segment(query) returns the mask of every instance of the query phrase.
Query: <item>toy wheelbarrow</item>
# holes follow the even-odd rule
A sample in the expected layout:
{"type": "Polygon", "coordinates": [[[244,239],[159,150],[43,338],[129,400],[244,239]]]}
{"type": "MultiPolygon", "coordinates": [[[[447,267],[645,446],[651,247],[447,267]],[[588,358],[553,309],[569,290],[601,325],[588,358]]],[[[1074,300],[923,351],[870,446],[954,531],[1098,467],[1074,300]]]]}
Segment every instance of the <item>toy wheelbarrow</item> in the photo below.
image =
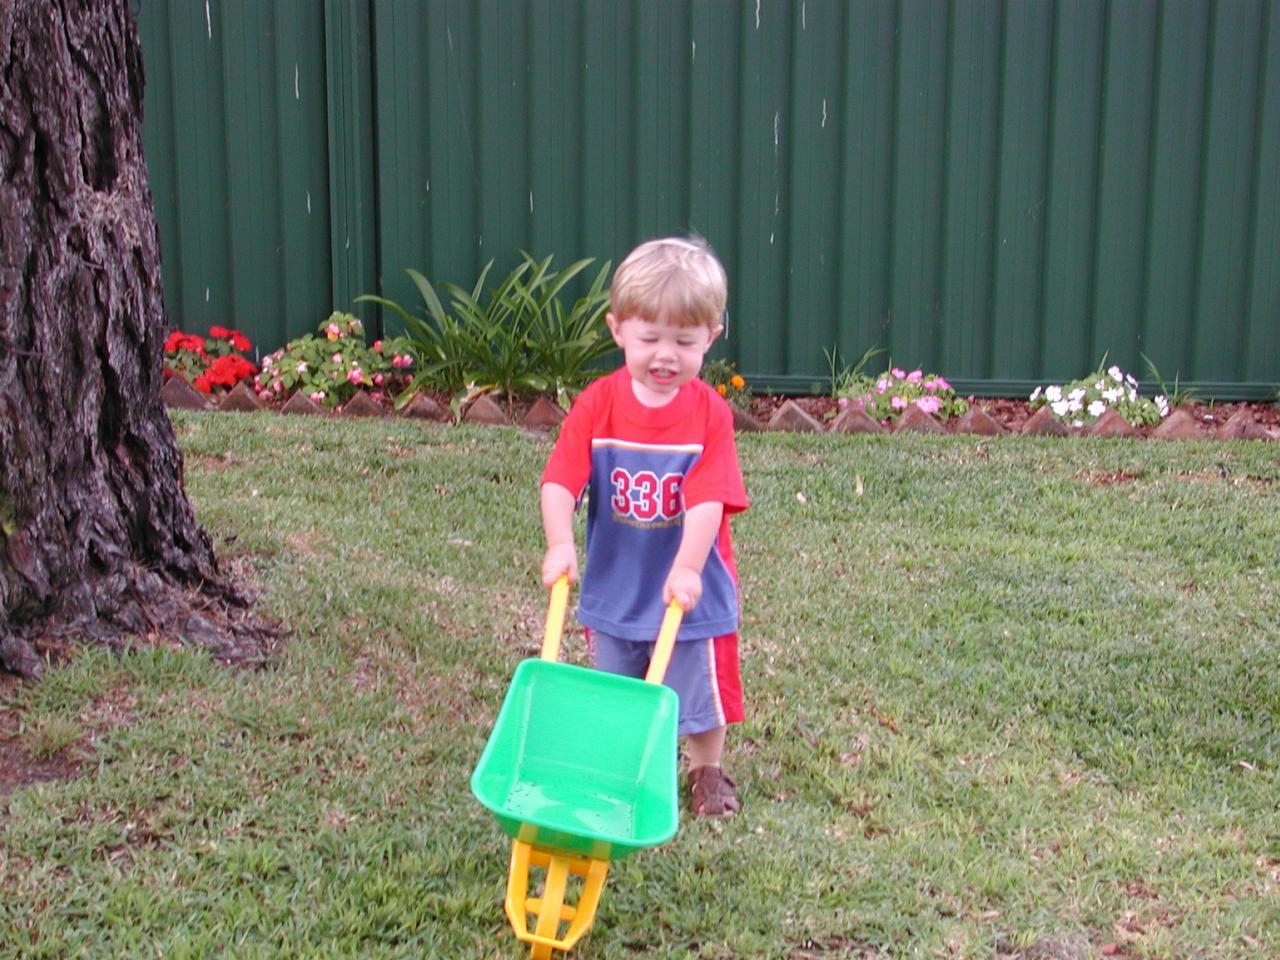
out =
{"type": "Polygon", "coordinates": [[[568,580],[563,577],[552,587],[541,656],[518,665],[489,739],[469,782],[473,795],[496,816],[503,831],[513,839],[505,909],[517,938],[530,944],[533,960],[549,960],[553,950],[568,951],[592,925],[610,861],[669,840],[678,828],[677,744],[678,696],[662,684],[683,612],[675,602],[668,607],[645,681],[557,662],[568,596],[568,580]],[[541,896],[529,896],[530,868],[547,871],[541,896]],[[583,879],[575,906],[565,903],[570,875],[583,879]]]}

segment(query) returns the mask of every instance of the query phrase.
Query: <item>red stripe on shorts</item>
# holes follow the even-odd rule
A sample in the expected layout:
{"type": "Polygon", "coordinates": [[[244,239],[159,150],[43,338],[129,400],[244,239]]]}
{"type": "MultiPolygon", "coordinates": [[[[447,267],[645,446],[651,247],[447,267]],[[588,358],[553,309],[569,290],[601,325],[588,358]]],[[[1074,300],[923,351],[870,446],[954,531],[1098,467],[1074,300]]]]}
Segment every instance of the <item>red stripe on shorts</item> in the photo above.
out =
{"type": "Polygon", "coordinates": [[[735,632],[714,638],[712,642],[717,686],[725,721],[727,723],[739,723],[744,721],[744,711],[743,692],[739,667],[739,635],[735,632]]]}

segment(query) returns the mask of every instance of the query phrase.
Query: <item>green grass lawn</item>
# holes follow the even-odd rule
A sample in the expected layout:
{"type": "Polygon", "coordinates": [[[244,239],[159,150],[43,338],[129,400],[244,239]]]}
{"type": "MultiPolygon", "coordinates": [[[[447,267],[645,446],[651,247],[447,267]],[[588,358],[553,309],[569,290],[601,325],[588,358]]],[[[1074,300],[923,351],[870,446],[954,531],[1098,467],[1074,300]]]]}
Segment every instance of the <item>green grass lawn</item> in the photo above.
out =
{"type": "MultiPolygon", "coordinates": [[[[672,843],[614,864],[594,927],[573,957],[1093,957],[1254,957],[1280,955],[1280,444],[749,434],[739,445],[753,507],[735,523],[744,598],[743,657],[749,721],[732,731],[728,763],[743,789],[744,812],[729,823],[686,820],[672,843]]],[[[189,492],[228,569],[262,591],[261,606],[293,631],[276,668],[232,672],[191,651],[147,648],[120,658],[93,652],[17,693],[30,749],[82,751],[83,776],[0,796],[0,957],[524,957],[502,914],[508,842],[466,785],[516,663],[537,651],[544,608],[536,482],[549,442],[512,431],[209,413],[176,417],[189,492]]]]}

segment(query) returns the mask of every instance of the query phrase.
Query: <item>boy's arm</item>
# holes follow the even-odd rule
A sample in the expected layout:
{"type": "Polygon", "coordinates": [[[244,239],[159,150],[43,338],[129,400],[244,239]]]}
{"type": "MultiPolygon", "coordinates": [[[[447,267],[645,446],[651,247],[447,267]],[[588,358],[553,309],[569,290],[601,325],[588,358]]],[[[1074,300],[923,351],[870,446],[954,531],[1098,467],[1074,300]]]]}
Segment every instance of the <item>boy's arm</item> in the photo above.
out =
{"type": "Polygon", "coordinates": [[[717,502],[703,502],[685,510],[681,543],[663,586],[663,603],[670,603],[674,598],[685,612],[693,609],[700,600],[702,593],[701,573],[718,536],[724,511],[724,504],[717,502]]]}
{"type": "Polygon", "coordinates": [[[547,546],[542,563],[542,578],[545,586],[551,587],[561,575],[567,574],[572,583],[578,578],[577,556],[573,528],[573,515],[577,499],[565,486],[552,482],[544,482],[541,487],[541,511],[547,546]]]}

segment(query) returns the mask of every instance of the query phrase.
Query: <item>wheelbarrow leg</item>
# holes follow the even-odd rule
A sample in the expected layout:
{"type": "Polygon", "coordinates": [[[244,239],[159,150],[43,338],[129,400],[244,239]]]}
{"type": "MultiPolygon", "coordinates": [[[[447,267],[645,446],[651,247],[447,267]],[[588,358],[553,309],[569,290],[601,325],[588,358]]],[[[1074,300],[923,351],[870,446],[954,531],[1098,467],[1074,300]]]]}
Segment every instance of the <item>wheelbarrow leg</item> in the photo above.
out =
{"type": "Polygon", "coordinates": [[[593,922],[607,872],[608,861],[534,848],[521,841],[513,841],[512,854],[505,908],[516,935],[522,941],[530,943],[532,960],[550,960],[553,950],[568,951],[587,931],[593,922]],[[529,874],[531,866],[547,870],[541,898],[528,896],[529,874]],[[582,876],[583,886],[576,905],[566,905],[564,901],[570,875],[582,876]],[[528,914],[537,917],[534,931],[528,929],[528,914]],[[567,922],[568,926],[563,936],[558,935],[561,922],[567,922]]]}

